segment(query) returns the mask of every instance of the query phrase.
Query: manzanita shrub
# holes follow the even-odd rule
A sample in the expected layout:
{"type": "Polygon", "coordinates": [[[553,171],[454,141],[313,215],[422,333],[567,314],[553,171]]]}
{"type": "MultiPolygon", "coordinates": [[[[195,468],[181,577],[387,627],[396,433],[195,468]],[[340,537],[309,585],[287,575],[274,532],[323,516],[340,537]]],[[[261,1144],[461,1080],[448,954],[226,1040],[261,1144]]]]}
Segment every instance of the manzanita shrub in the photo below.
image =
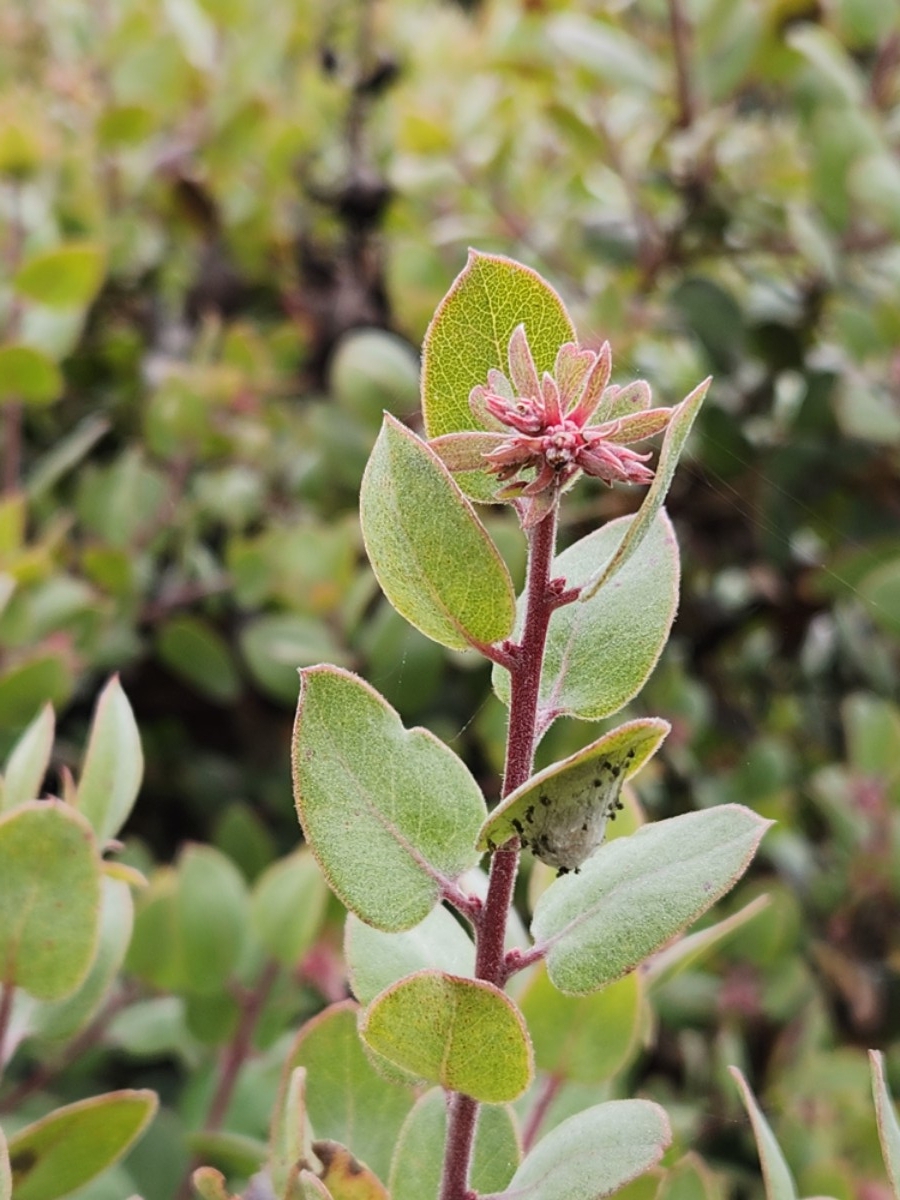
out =
{"type": "MultiPolygon", "coordinates": [[[[318,1018],[359,1036],[372,1066],[396,1084],[435,1085],[414,1103],[393,1140],[387,1183],[393,1200],[469,1200],[476,1195],[588,1200],[613,1193],[657,1163],[671,1139],[666,1113],[650,1100],[617,1098],[573,1112],[544,1133],[544,1120],[560,1079],[559,1059],[574,1052],[565,1034],[582,1035],[567,997],[593,998],[638,969],[727,892],[747,866],[768,823],[741,805],[725,805],[657,822],[604,842],[607,824],[629,804],[623,786],[659,748],[669,730],[665,720],[633,718],[535,774],[535,747],[558,717],[604,720],[637,696],[665,645],[677,607],[679,548],[662,503],[709,380],[674,407],[653,407],[647,383],[612,384],[610,347],[583,348],[560,296],[534,271],[505,258],[473,253],[434,316],[423,347],[422,407],[427,440],[387,415],[364,474],[360,502],[365,549],[390,604],[420,631],[453,651],[474,651],[493,662],[495,692],[510,710],[501,803],[491,812],[467,765],[429,730],[404,728],[398,715],[370,683],[335,665],[303,669],[293,749],[295,796],[303,832],[333,891],[348,909],[346,952],[356,1005],[318,1018]],[[583,473],[612,484],[650,484],[636,515],[612,521],[557,553],[559,507],[583,473]],[[528,544],[526,587],[517,599],[509,570],[473,505],[500,502],[513,506],[528,544]],[[545,864],[533,876],[530,937],[518,929],[512,899],[524,852],[545,864]],[[649,452],[631,447],[664,432],[655,470],[649,452]],[[527,1094],[521,1149],[511,1106],[527,1094]]],[[[325,1173],[313,1182],[311,1157],[297,1143],[305,1073],[300,1065],[284,1080],[283,1127],[292,1131],[298,1190],[290,1191],[290,1170],[275,1179],[276,1195],[325,1195],[336,1148],[326,1151],[325,1173]]],[[[348,1147],[373,1166],[362,1145],[378,1141],[382,1112],[360,1114],[360,1143],[348,1147]]]]}

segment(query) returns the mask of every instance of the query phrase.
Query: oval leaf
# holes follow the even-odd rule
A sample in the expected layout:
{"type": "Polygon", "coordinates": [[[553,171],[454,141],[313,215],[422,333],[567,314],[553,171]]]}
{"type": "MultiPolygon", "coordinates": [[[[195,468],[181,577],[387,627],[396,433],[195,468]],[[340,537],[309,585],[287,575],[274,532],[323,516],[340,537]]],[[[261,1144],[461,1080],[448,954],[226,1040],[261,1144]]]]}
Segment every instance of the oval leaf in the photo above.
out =
{"type": "Polygon", "coordinates": [[[143,758],[140,737],[132,709],[117,676],[113,676],[101,694],[94,715],[78,793],[77,806],[94,827],[101,844],[116,836],[130,813],[139,791],[143,773],[143,758]]]}
{"type": "MultiPolygon", "coordinates": [[[[616,582],[585,603],[577,602],[558,609],[551,618],[541,683],[541,709],[548,721],[552,715],[570,715],[594,721],[617,711],[639,691],[651,673],[666,642],[678,606],[679,558],[675,533],[665,512],[659,512],[641,545],[620,572],[616,582]]],[[[565,577],[569,586],[583,585],[612,552],[636,517],[624,517],[611,522],[580,540],[561,554],[553,563],[552,575],[565,577]]],[[[509,674],[497,665],[493,673],[494,688],[501,700],[509,705],[509,674]]],[[[520,597],[517,630],[524,617],[524,597],[520,597]]]]}
{"type": "Polygon", "coordinates": [[[71,242],[34,256],[21,267],[13,282],[19,294],[50,307],[68,308],[86,306],[96,294],[102,282],[104,270],[104,254],[101,247],[92,243],[71,242]]]}
{"type": "Polygon", "coordinates": [[[226,856],[211,846],[191,845],[184,850],[178,863],[178,885],[174,907],[174,926],[172,940],[179,948],[183,970],[182,989],[195,996],[211,996],[222,992],[242,953],[249,919],[249,906],[245,883],[239,870],[226,856]]]}
{"type": "Polygon", "coordinates": [[[352,1147],[382,1181],[387,1179],[392,1155],[399,1131],[413,1103],[414,1093],[409,1086],[386,1080],[372,1066],[361,1043],[357,1027],[358,1007],[350,1001],[331,1006],[303,1026],[288,1055],[282,1077],[282,1088],[285,1095],[292,1074],[299,1066],[306,1069],[306,1113],[317,1137],[331,1139],[352,1147]]]}
{"type": "Polygon", "coordinates": [[[130,1091],[122,1090],[75,1103],[56,1110],[43,1119],[22,1129],[8,1141],[16,1200],[56,1200],[83,1186],[121,1158],[144,1131],[155,1113],[158,1101],[155,1093],[145,1090],[130,1091]]]}
{"type": "Polygon", "coordinates": [[[508,1188],[482,1200],[498,1200],[502,1197],[519,1200],[596,1200],[608,1196],[655,1164],[672,1138],[667,1116],[660,1106],[645,1100],[620,1100],[594,1106],[564,1121],[552,1130],[532,1149],[514,1175],[508,1188]]]}
{"type": "Polygon", "coordinates": [[[84,981],[94,957],[99,927],[101,866],[92,831],[84,819],[63,802],[54,801],[26,803],[0,819],[0,982],[22,988],[40,1000],[58,1000],[72,993],[84,981]]]}
{"type": "Polygon", "coordinates": [[[771,824],[743,806],[729,804],[655,823],[626,838],[618,838],[604,845],[578,874],[559,879],[538,899],[531,930],[547,953],[547,970],[554,984],[563,992],[582,995],[604,986],[628,972],[661,947],[726,893],[747,867],[766,828],[771,824]]]}
{"type": "Polygon", "coordinates": [[[451,1090],[462,1092],[486,1103],[503,1103],[519,1097],[529,1085],[533,1074],[531,1046],[521,1014],[499,989],[484,982],[427,970],[405,978],[379,995],[370,1005],[361,1022],[360,1033],[371,1048],[406,1071],[451,1090]]]}
{"type": "MultiPolygon", "coordinates": [[[[447,1105],[444,1091],[434,1088],[420,1098],[410,1113],[400,1133],[391,1168],[390,1189],[391,1200],[438,1200],[442,1175],[447,1125],[447,1105]]],[[[477,1193],[500,1190],[509,1183],[521,1157],[520,1144],[512,1111],[508,1106],[491,1105],[480,1108],[475,1137],[469,1186],[477,1193]]]]}
{"type": "Polygon", "coordinates": [[[360,517],[365,546],[378,581],[393,606],[412,624],[438,643],[456,649],[503,640],[511,631],[515,615],[514,589],[507,567],[470,504],[435,453],[400,423],[387,414],[363,476],[360,497],[360,517]]]}
{"type": "Polygon", "coordinates": [[[745,1107],[750,1117],[764,1178],[766,1200],[797,1200],[797,1192],[793,1177],[775,1137],[744,1076],[738,1068],[732,1066],[728,1068],[737,1084],[745,1107]]]}
{"type": "Polygon", "coordinates": [[[46,704],[16,742],[7,761],[0,797],[0,811],[12,809],[27,801],[39,798],[41,786],[48,767],[53,745],[55,726],[55,718],[52,705],[46,704]]]}
{"type": "Polygon", "coordinates": [[[711,383],[711,378],[707,378],[676,407],[666,429],[653,480],[636,515],[610,558],[587,584],[581,598],[581,602],[588,602],[628,561],[648,534],[654,521],[664,502],[680,456],[697,415],[711,383]]]}
{"type": "Polygon", "coordinates": [[[445,907],[439,905],[418,925],[405,932],[387,933],[367,925],[352,914],[348,914],[345,930],[345,958],[348,966],[352,991],[361,1004],[368,1004],[382,991],[405,976],[427,968],[435,968],[457,975],[474,975],[475,945],[462,926],[445,907]]]}
{"type": "MultiPolygon", "coordinates": [[[[507,371],[508,342],[517,326],[523,323],[538,372],[552,371],[560,345],[577,340],[574,328],[561,298],[537,272],[508,258],[470,251],[468,261],[437,309],[424,338],[422,369],[422,408],[428,437],[479,428],[468,403],[472,387],[486,383],[489,369],[507,371]]],[[[474,499],[489,499],[496,489],[496,478],[481,470],[461,474],[456,480],[474,499]]]]}
{"type": "Polygon", "coordinates": [[[47,404],[57,399],[62,393],[64,386],[63,376],[56,364],[39,350],[27,345],[14,344],[0,347],[0,401],[20,402],[33,405],[47,404]]]}
{"type": "Polygon", "coordinates": [[[563,872],[578,869],[603,841],[608,820],[614,820],[622,804],[619,798],[623,784],[654,754],[671,728],[664,720],[647,718],[634,721],[617,728],[583,749],[542,771],[513,792],[492,812],[479,834],[478,849],[495,849],[516,835],[539,859],[563,872]]]}
{"type": "Polygon", "coordinates": [[[429,731],[418,728],[406,731],[395,711],[364,680],[337,668],[323,666],[301,671],[301,691],[293,742],[294,789],[298,815],[306,837],[332,888],[349,909],[375,927],[389,931],[408,929],[422,921],[439,900],[446,885],[476,862],[475,839],[486,812],[484,800],[466,765],[429,731]]]}
{"type": "Polygon", "coordinates": [[[317,864],[308,848],[303,848],[292,855],[271,865],[256,882],[251,901],[250,915],[254,932],[268,952],[285,966],[293,967],[312,944],[318,932],[325,914],[327,887],[317,864]]]}
{"type": "Polygon", "coordinates": [[[884,1058],[881,1052],[869,1050],[869,1055],[878,1131],[883,1157],[895,1199],[900,1200],[900,1128],[885,1076],[884,1067],[884,1058]]]}

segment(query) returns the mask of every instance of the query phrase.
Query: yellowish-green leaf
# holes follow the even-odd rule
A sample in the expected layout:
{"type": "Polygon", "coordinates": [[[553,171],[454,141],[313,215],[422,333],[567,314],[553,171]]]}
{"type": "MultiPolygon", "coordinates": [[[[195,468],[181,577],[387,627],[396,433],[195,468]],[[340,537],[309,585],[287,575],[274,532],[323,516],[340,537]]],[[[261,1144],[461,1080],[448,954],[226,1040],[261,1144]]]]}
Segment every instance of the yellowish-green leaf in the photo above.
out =
{"type": "Polygon", "coordinates": [[[9,755],[3,777],[2,792],[0,796],[0,811],[8,811],[27,801],[40,798],[40,791],[49,763],[53,745],[55,726],[55,718],[52,705],[46,704],[19,738],[9,755]]]}
{"type": "Polygon", "coordinates": [[[37,1122],[22,1129],[9,1140],[15,1200],[58,1200],[86,1184],[123,1156],[144,1131],[155,1113],[158,1104],[156,1094],[147,1090],[122,1090],[75,1103],[56,1110],[37,1122]]]}
{"type": "Polygon", "coordinates": [[[0,817],[0,980],[8,986],[21,987],[39,1000],[59,1000],[74,992],[86,977],[94,957],[98,937],[101,893],[100,861],[92,831],[82,816],[60,801],[29,802],[0,817]]]}
{"type": "Polygon", "coordinates": [[[493,644],[510,634],[515,614],[515,594],[507,567],[472,507],[434,451],[392,417],[387,414],[363,477],[360,498],[360,519],[367,552],[381,586],[394,608],[427,636],[450,648],[464,649],[474,643],[493,644]]]}
{"type": "Polygon", "coordinates": [[[426,969],[400,981],[376,997],[363,1016],[359,1032],[377,1053],[422,1079],[471,1096],[486,1103],[510,1102],[522,1094],[531,1081],[533,1070],[531,1046],[522,1016],[505,994],[491,984],[426,969]]]}
{"type": "Polygon", "coordinates": [[[365,1163],[361,1162],[344,1146],[332,1140],[320,1140],[313,1143],[312,1150],[322,1165],[320,1177],[334,1200],[391,1200],[386,1188],[365,1163]]]}
{"type": "Polygon", "coordinates": [[[23,265],[15,276],[14,285],[19,294],[49,307],[60,308],[83,307],[90,303],[102,283],[105,267],[105,256],[101,246],[87,242],[70,242],[36,254],[23,265]]]}
{"type": "Polygon", "coordinates": [[[64,387],[63,376],[55,362],[40,351],[30,346],[22,344],[8,344],[0,348],[0,404],[7,402],[20,402],[30,405],[40,405],[54,402],[61,394],[64,387]]]}
{"type": "Polygon", "coordinates": [[[132,709],[117,676],[113,676],[101,695],[94,714],[83,770],[78,788],[78,806],[93,826],[101,843],[116,836],[130,813],[136,799],[143,775],[143,758],[139,733],[132,709]]]}

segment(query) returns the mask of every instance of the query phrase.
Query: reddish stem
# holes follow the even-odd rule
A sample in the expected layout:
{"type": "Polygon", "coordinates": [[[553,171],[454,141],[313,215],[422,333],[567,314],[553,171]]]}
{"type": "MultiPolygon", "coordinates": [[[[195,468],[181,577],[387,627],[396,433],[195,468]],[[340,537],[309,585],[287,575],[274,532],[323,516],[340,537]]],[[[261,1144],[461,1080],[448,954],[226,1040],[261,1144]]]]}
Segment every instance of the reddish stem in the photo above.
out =
{"type": "Polygon", "coordinates": [[[550,1075],[546,1079],[542,1090],[529,1116],[524,1128],[522,1138],[523,1152],[527,1153],[537,1139],[540,1129],[549,1109],[563,1082],[562,1076],[556,1075],[550,1075]]]}
{"type": "MultiPolygon", "coordinates": [[[[555,508],[530,531],[526,589],[526,609],[521,641],[512,656],[510,671],[510,712],[502,797],[507,795],[531,776],[537,737],[537,716],[541,673],[549,621],[560,600],[560,590],[551,586],[551,567],[556,543],[557,513],[555,508]]],[[[482,917],[476,929],[476,977],[502,988],[508,974],[504,943],[519,859],[519,845],[515,838],[493,855],[489,886],[482,917]]],[[[468,1182],[479,1102],[457,1092],[450,1101],[446,1150],[440,1200],[472,1200],[468,1182]]]]}

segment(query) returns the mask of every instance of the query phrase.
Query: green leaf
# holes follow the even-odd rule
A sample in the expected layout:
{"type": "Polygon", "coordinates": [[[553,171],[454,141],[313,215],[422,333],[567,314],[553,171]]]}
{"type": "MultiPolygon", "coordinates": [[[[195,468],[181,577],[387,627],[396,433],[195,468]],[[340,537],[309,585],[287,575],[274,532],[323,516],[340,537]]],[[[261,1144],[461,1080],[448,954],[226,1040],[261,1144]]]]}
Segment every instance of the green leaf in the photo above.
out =
{"type": "Polygon", "coordinates": [[[564,1121],[549,1132],[527,1155],[505,1191],[485,1196],[482,1200],[507,1200],[597,1200],[610,1195],[655,1164],[671,1140],[669,1123],[665,1113],[657,1104],[643,1100],[618,1100],[592,1107],[564,1121]]]}
{"type": "Polygon", "coordinates": [[[870,1050],[869,1055],[871,1069],[873,1096],[875,1104],[877,1124],[882,1153],[895,1199],[900,1200],[900,1127],[885,1077],[884,1058],[882,1052],[870,1050]]]}
{"type": "Polygon", "coordinates": [[[295,1067],[285,1079],[283,1075],[278,1096],[273,1112],[270,1132],[268,1169],[276,1196],[285,1196],[289,1180],[298,1162],[310,1160],[311,1140],[306,1111],[306,1070],[302,1067],[295,1067]]]}
{"type": "Polygon", "coordinates": [[[894,558],[865,575],[859,584],[858,593],[865,603],[871,619],[893,637],[900,637],[900,558],[894,558]]]}
{"type": "Polygon", "coordinates": [[[155,1093],[145,1090],[121,1090],[75,1103],[59,1109],[21,1130],[9,1140],[15,1200],[56,1200],[83,1186],[121,1158],[145,1130],[156,1110],[158,1102],[155,1093]]]}
{"type": "Polygon", "coordinates": [[[475,962],[474,944],[462,926],[444,906],[437,906],[414,928],[401,932],[384,932],[367,925],[350,912],[345,927],[345,958],[354,995],[364,1005],[368,1004],[383,990],[408,975],[426,968],[435,968],[457,975],[473,975],[475,962]]]}
{"type": "Polygon", "coordinates": [[[332,631],[322,619],[295,613],[266,613],[248,622],[242,629],[239,636],[240,648],[250,672],[256,682],[265,693],[275,699],[293,705],[296,701],[298,668],[326,661],[340,665],[348,658],[332,631]]]}
{"type": "Polygon", "coordinates": [[[225,704],[233,702],[240,694],[241,684],[228,644],[222,636],[206,622],[194,616],[183,615],[175,617],[163,624],[157,635],[156,648],[161,660],[176,677],[186,682],[203,695],[215,702],[225,704]]]}
{"type": "Polygon", "coordinates": [[[602,586],[606,585],[636,551],[648,533],[665,499],[679,459],[695,419],[711,382],[709,377],[695,388],[676,408],[666,430],[653,481],[645,496],[640,508],[628,527],[627,531],[607,563],[587,582],[580,598],[581,603],[589,602],[602,586]]]}
{"type": "Polygon", "coordinates": [[[12,1200],[12,1178],[7,1141],[2,1128],[0,1128],[0,1200],[12,1200]]]}
{"type": "Polygon", "coordinates": [[[51,653],[39,653],[32,657],[21,660],[0,675],[0,726],[24,728],[33,717],[34,712],[47,701],[58,707],[67,703],[74,685],[73,674],[73,664],[69,656],[56,649],[51,653]]]}
{"type": "Polygon", "coordinates": [[[758,896],[734,914],[695,933],[681,938],[655,955],[651,961],[645,965],[643,976],[651,986],[665,983],[704,958],[770,905],[770,897],[764,894],[758,896]]]}
{"type": "Polygon", "coordinates": [[[187,1146],[195,1157],[216,1166],[230,1176],[248,1177],[262,1169],[267,1159],[267,1144],[258,1138],[225,1130],[199,1130],[188,1133],[185,1139],[187,1146]]]}
{"type": "MultiPolygon", "coordinates": [[[[427,1092],[418,1100],[401,1129],[391,1167],[389,1186],[391,1200],[438,1200],[446,1141],[447,1109],[445,1093],[436,1087],[427,1092]]],[[[479,1109],[469,1186],[478,1194],[505,1189],[522,1157],[513,1111],[506,1105],[488,1105],[479,1109]]]]}
{"type": "Polygon", "coordinates": [[[785,34],[786,43],[804,57],[815,70],[817,79],[824,81],[833,95],[856,107],[861,107],[865,104],[866,82],[862,73],[847,53],[843,45],[832,32],[811,22],[802,22],[791,27],[785,34]]]}
{"type": "Polygon", "coordinates": [[[636,1054],[644,1017],[643,990],[640,974],[633,972],[599,992],[581,997],[565,996],[552,984],[543,966],[533,977],[526,990],[519,998],[519,1003],[533,1042],[537,1068],[555,1076],[586,1084],[599,1083],[617,1074],[636,1054]]]}
{"type": "Polygon", "coordinates": [[[669,85],[666,70],[646,39],[638,40],[617,25],[602,19],[592,19],[585,15],[570,13],[557,15],[547,23],[547,33],[551,43],[564,58],[591,71],[602,83],[631,92],[636,88],[662,92],[669,85]]]}
{"type": "Polygon", "coordinates": [[[694,1152],[689,1152],[666,1173],[661,1183],[655,1200],[720,1200],[721,1191],[713,1174],[702,1160],[694,1152]]]}
{"type": "Polygon", "coordinates": [[[59,398],[64,388],[64,379],[57,365],[47,356],[31,346],[19,344],[0,345],[0,402],[19,402],[31,405],[49,404],[59,398]]]}
{"type": "Polygon", "coordinates": [[[132,709],[116,675],[112,677],[99,698],[94,715],[82,773],[78,788],[78,807],[93,825],[101,844],[116,836],[130,813],[139,791],[143,773],[143,759],[140,736],[132,709]]]}
{"type": "Polygon", "coordinates": [[[538,899],[531,932],[546,952],[549,976],[560,991],[582,995],[606,985],[631,970],[666,943],[726,893],[747,867],[766,828],[772,824],[740,805],[725,805],[647,825],[631,836],[607,842],[585,865],[580,874],[559,879],[538,899]]]}
{"type": "Polygon", "coordinates": [[[100,912],[101,866],[92,832],[86,821],[68,805],[58,801],[28,802],[0,818],[0,982],[22,988],[39,1000],[59,1000],[74,992],[86,978],[96,951],[100,912]]]}
{"type": "Polygon", "coordinates": [[[229,859],[211,846],[191,845],[184,850],[178,863],[178,887],[175,905],[176,942],[180,949],[184,990],[198,996],[213,995],[223,990],[242,953],[248,925],[249,907],[246,886],[238,869],[229,859]]]}
{"type": "MultiPolygon", "coordinates": [[[[561,298],[536,271],[507,258],[470,251],[467,263],[440,304],[424,337],[422,368],[422,405],[426,431],[430,438],[457,431],[479,428],[467,401],[473,386],[486,383],[489,369],[508,370],[508,347],[511,334],[523,322],[538,372],[552,371],[560,345],[577,340],[574,328],[561,298]]],[[[474,499],[488,500],[496,489],[496,479],[483,471],[463,473],[456,481],[474,499]]]]}
{"type": "Polygon", "coordinates": [[[414,1095],[410,1086],[386,1080],[372,1066],[363,1048],[357,1029],[357,1006],[350,1001],[331,1006],[303,1026],[288,1055],[282,1078],[288,1081],[295,1068],[302,1067],[307,1071],[306,1111],[316,1137],[334,1140],[348,1146],[383,1180],[387,1179],[391,1158],[400,1128],[413,1103],[414,1095]]]}
{"type": "Polygon", "coordinates": [[[19,294],[49,307],[60,308],[82,307],[90,303],[101,286],[105,269],[105,256],[101,246],[86,242],[70,242],[35,255],[25,263],[15,276],[14,285],[19,294]]]}
{"type": "MultiPolygon", "coordinates": [[[[593,721],[616,712],[638,692],[652,671],[667,640],[678,604],[679,558],[676,537],[666,513],[658,512],[639,547],[620,571],[616,584],[594,594],[589,601],[570,604],[556,610],[551,617],[541,683],[540,710],[548,722],[555,715],[570,715],[593,721]]],[[[570,587],[585,584],[609,557],[638,518],[625,517],[610,522],[569,547],[553,562],[552,575],[565,577],[570,587]]],[[[510,685],[507,671],[496,665],[493,672],[493,687],[502,701],[509,705],[510,685]]],[[[525,597],[519,599],[517,630],[523,625],[525,597]]]]}
{"type": "Polygon", "coordinates": [[[732,1066],[728,1068],[737,1084],[745,1107],[750,1117],[764,1178],[766,1200],[797,1200],[797,1190],[791,1173],[775,1137],[744,1076],[738,1068],[732,1066]]]}
{"type": "Polygon", "coordinates": [[[255,884],[251,898],[250,915],[253,930],[265,948],[276,960],[289,967],[295,966],[313,942],[320,929],[325,913],[327,886],[311,852],[305,847],[267,868],[255,884]]]}
{"type": "Polygon", "coordinates": [[[0,812],[10,810],[26,802],[40,797],[41,786],[47,771],[53,746],[55,727],[55,718],[52,705],[46,704],[22,734],[12,749],[6,763],[0,797],[0,812]]]}
{"type": "Polygon", "coordinates": [[[387,413],[363,478],[360,496],[360,519],[367,552],[378,581],[390,602],[410,623],[434,640],[453,649],[466,649],[473,643],[493,644],[511,633],[515,614],[515,595],[507,567],[472,507],[434,451],[387,413]]]}
{"type": "Polygon", "coordinates": [[[76,992],[65,999],[37,1006],[30,1019],[30,1032],[41,1040],[58,1042],[71,1039],[96,1015],[123,963],[132,934],[134,907],[129,887],[123,882],[104,876],[101,881],[102,887],[98,946],[87,976],[76,992]]]}
{"type": "Polygon", "coordinates": [[[446,886],[476,862],[475,839],[486,812],[483,797],[465,765],[429,731],[418,728],[406,731],[395,711],[363,680],[338,668],[323,666],[303,670],[293,749],[294,790],[299,818],[307,839],[329,883],[344,904],[365,921],[389,932],[418,925],[438,902],[446,886]]]}
{"type": "Polygon", "coordinates": [[[478,848],[484,850],[500,847],[516,835],[541,860],[564,871],[577,870],[603,841],[608,821],[616,818],[621,789],[625,781],[636,773],[656,751],[669,731],[668,723],[659,719],[644,718],[620,726],[571,756],[544,769],[513,792],[490,814],[479,835],[478,848]]]}
{"type": "Polygon", "coordinates": [[[426,969],[404,979],[382,992],[365,1011],[360,1026],[360,1034],[371,1048],[406,1071],[449,1090],[460,1091],[488,1104],[512,1101],[524,1092],[533,1077],[532,1051],[523,1019],[509,998],[491,984],[426,969]]]}

